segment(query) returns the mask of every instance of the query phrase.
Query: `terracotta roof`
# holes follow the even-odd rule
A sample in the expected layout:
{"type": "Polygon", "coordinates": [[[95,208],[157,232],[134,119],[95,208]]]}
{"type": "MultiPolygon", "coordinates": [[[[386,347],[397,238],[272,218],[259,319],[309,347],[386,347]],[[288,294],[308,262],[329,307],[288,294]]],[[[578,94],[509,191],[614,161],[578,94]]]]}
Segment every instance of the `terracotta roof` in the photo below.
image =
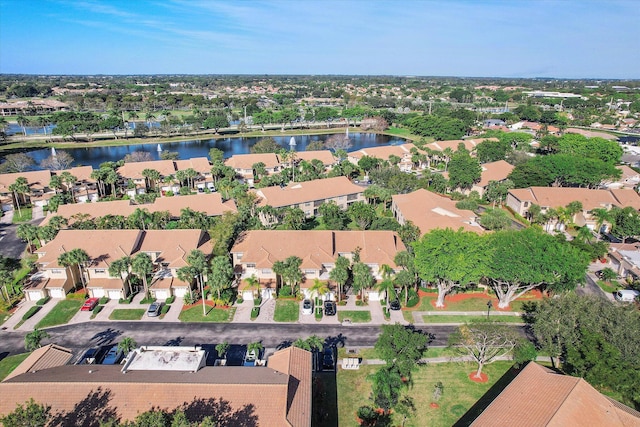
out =
{"type": "Polygon", "coordinates": [[[620,180],[624,181],[625,180],[635,178],[639,176],[640,174],[636,171],[631,168],[631,167],[624,165],[616,166],[616,168],[622,172],[622,174],[620,180]]]}
{"type": "Polygon", "coordinates": [[[6,377],[4,381],[10,380],[10,379],[27,372],[35,372],[54,367],[65,365],[72,358],[73,354],[71,350],[54,344],[50,344],[35,350],[17,367],[6,377]]]}
{"type": "Polygon", "coordinates": [[[279,165],[280,161],[278,157],[275,153],[260,153],[258,154],[236,154],[226,160],[225,164],[235,169],[252,169],[253,165],[260,162],[264,163],[266,168],[273,168],[279,165]]]}
{"type": "Polygon", "coordinates": [[[460,227],[467,231],[472,231],[478,233],[482,233],[485,231],[475,222],[476,214],[472,211],[458,209],[455,202],[448,198],[434,193],[424,189],[420,189],[408,194],[397,195],[392,196],[392,203],[402,215],[405,221],[410,221],[420,229],[422,235],[433,229],[439,229],[450,228],[457,231],[460,227]]]}
{"type": "Polygon", "coordinates": [[[87,288],[94,289],[122,290],[124,285],[120,278],[92,278],[87,284],[87,288]]]}
{"type": "MultiPolygon", "coordinates": [[[[66,425],[83,424],[82,420],[73,416],[86,411],[85,405],[94,404],[99,405],[100,410],[123,420],[132,420],[140,413],[155,408],[171,410],[178,407],[188,407],[187,412],[193,415],[216,415],[216,408],[227,407],[219,410],[225,426],[245,425],[309,427],[311,420],[311,354],[301,349],[289,348],[277,352],[269,358],[268,367],[205,367],[196,372],[170,371],[129,371],[123,375],[120,366],[95,365],[59,366],[33,373],[22,374],[0,384],[0,416],[15,410],[16,403],[23,403],[30,398],[52,407],[52,412],[67,414],[66,425]],[[270,366],[273,358],[275,367],[270,366]]],[[[85,416],[95,416],[96,410],[85,416]]]]}
{"type": "Polygon", "coordinates": [[[363,192],[363,188],[352,183],[344,176],[330,178],[320,179],[297,183],[291,183],[287,186],[283,188],[277,186],[261,188],[255,192],[261,199],[260,204],[275,207],[282,207],[320,200],[361,193],[363,192]]]}
{"type": "Polygon", "coordinates": [[[472,139],[458,140],[438,141],[425,145],[432,150],[439,151],[443,151],[448,148],[454,151],[457,150],[460,143],[464,144],[465,148],[470,151],[471,151],[480,143],[487,140],[492,141],[497,141],[497,138],[484,138],[480,139],[472,139]]]}
{"type": "Polygon", "coordinates": [[[174,160],[176,170],[185,170],[191,168],[195,170],[201,174],[211,174],[211,165],[206,157],[197,157],[193,158],[184,160],[174,160]]]}
{"type": "Polygon", "coordinates": [[[514,166],[503,160],[482,164],[482,169],[480,182],[477,185],[481,187],[484,187],[488,185],[490,181],[501,181],[505,180],[514,168],[514,166]]]}
{"type": "Polygon", "coordinates": [[[156,161],[134,162],[126,163],[121,167],[117,169],[118,174],[124,178],[133,179],[144,179],[142,172],[146,169],[150,169],[157,170],[161,176],[167,176],[174,175],[176,171],[174,161],[170,160],[158,160],[156,161]]]}
{"type": "Polygon", "coordinates": [[[297,159],[304,160],[309,162],[314,159],[320,160],[326,166],[335,164],[337,161],[330,150],[319,150],[317,151],[310,151],[296,152],[297,159]]]}
{"type": "Polygon", "coordinates": [[[0,174],[0,192],[9,193],[9,186],[16,182],[19,177],[24,177],[28,182],[29,187],[33,189],[43,189],[49,185],[51,174],[50,170],[39,170],[37,171],[30,171],[15,173],[0,174]]]}
{"type": "Polygon", "coordinates": [[[410,155],[412,148],[415,148],[415,144],[410,143],[395,145],[390,145],[366,148],[348,153],[348,156],[358,159],[367,156],[377,158],[384,160],[388,160],[391,155],[394,155],[402,158],[407,155],[410,155]]]}
{"type": "Polygon", "coordinates": [[[471,426],[505,427],[528,426],[636,426],[640,425],[640,413],[619,403],[614,404],[611,400],[601,394],[585,381],[579,378],[558,374],[535,363],[529,363],[516,377],[473,422],[471,426]]]}
{"type": "Polygon", "coordinates": [[[93,172],[93,168],[90,166],[80,166],[78,167],[74,167],[66,170],[52,171],[52,174],[60,176],[63,172],[68,172],[77,178],[77,181],[93,183],[97,181],[91,178],[91,173],[93,172]]]}
{"type": "Polygon", "coordinates": [[[387,231],[337,231],[319,230],[311,231],[289,230],[252,230],[241,234],[231,250],[232,253],[243,253],[242,263],[255,263],[257,267],[271,268],[274,262],[283,260],[294,255],[302,259],[302,268],[319,268],[324,264],[333,264],[340,253],[352,253],[357,246],[361,248],[360,255],[362,262],[381,265],[386,264],[395,268],[394,258],[397,252],[407,249],[395,232],[387,231]]]}
{"type": "Polygon", "coordinates": [[[169,263],[169,267],[174,268],[179,268],[187,265],[186,258],[190,251],[197,248],[207,255],[211,253],[212,248],[208,237],[203,230],[187,229],[180,230],[148,230],[142,234],[139,245],[136,252],[153,252],[160,253],[157,262],[169,263]]]}
{"type": "Polygon", "coordinates": [[[611,190],[557,187],[529,187],[529,188],[509,190],[509,193],[521,201],[530,201],[542,207],[550,207],[554,208],[564,206],[573,201],[581,201],[584,210],[589,211],[595,208],[608,208],[612,206],[624,207],[631,206],[640,210],[640,197],[635,191],[628,189],[611,190]]]}

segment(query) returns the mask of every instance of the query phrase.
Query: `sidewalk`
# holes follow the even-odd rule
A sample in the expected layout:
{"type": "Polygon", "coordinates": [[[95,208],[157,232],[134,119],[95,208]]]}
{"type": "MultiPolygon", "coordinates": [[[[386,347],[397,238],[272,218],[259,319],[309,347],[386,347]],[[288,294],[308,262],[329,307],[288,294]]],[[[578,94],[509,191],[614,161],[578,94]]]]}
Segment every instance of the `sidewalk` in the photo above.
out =
{"type": "MultiPolygon", "coordinates": [[[[17,330],[31,332],[40,320],[50,312],[61,299],[51,299],[46,304],[41,307],[41,309],[30,318],[25,321],[17,330]]],[[[14,313],[3,325],[8,330],[14,330],[14,328],[22,319],[23,315],[27,313],[30,309],[36,305],[36,301],[28,301],[24,300],[19,304],[19,308],[14,313]]]]}

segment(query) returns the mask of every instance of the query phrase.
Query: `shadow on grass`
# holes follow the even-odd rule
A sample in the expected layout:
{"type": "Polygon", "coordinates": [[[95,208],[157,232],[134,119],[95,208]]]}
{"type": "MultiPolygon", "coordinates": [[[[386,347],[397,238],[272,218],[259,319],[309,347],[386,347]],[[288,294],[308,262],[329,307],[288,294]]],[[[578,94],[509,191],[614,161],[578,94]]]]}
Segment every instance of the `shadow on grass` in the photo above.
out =
{"type": "Polygon", "coordinates": [[[454,425],[454,427],[458,427],[469,426],[495,399],[513,380],[521,371],[521,369],[517,369],[514,365],[471,407],[454,425]]]}
{"type": "Polygon", "coordinates": [[[312,420],[311,427],[331,427],[338,426],[338,411],[337,388],[336,372],[314,372],[313,376],[312,420]]]}

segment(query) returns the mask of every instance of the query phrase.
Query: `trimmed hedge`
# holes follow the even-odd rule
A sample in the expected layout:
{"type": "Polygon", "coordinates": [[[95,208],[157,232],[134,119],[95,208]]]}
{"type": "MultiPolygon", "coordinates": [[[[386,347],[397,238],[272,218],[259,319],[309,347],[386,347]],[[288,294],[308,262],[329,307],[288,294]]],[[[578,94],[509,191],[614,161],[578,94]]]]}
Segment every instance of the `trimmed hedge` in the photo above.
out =
{"type": "Polygon", "coordinates": [[[170,296],[172,297],[167,298],[165,302],[165,305],[169,305],[172,304],[175,300],[175,296],[170,296]]]}
{"type": "Polygon", "coordinates": [[[48,296],[46,297],[41,299],[36,302],[37,307],[38,306],[42,306],[46,304],[50,299],[50,297],[48,296]]]}
{"type": "Polygon", "coordinates": [[[240,297],[236,299],[236,303],[238,304],[242,304],[244,301],[244,299],[240,297]]]}
{"type": "Polygon", "coordinates": [[[317,321],[322,320],[323,316],[323,312],[322,307],[315,309],[315,318],[317,321]]]}
{"type": "Polygon", "coordinates": [[[255,320],[258,316],[260,312],[260,307],[256,306],[257,307],[253,307],[251,313],[251,320],[255,320]]]}
{"type": "Polygon", "coordinates": [[[22,320],[25,321],[27,320],[37,313],[42,307],[40,305],[36,305],[32,307],[23,315],[22,320]]]}
{"type": "Polygon", "coordinates": [[[126,298],[120,298],[119,301],[120,304],[130,304],[132,302],[134,295],[132,294],[126,298]]]}
{"type": "Polygon", "coordinates": [[[171,305],[163,304],[161,308],[161,315],[165,315],[169,310],[171,305]]]}
{"type": "Polygon", "coordinates": [[[260,297],[258,298],[256,298],[252,301],[254,301],[254,306],[260,306],[262,302],[262,298],[260,297]]]}
{"type": "Polygon", "coordinates": [[[99,304],[102,305],[107,304],[109,302],[109,298],[107,297],[102,297],[101,299],[100,297],[99,304]]]}

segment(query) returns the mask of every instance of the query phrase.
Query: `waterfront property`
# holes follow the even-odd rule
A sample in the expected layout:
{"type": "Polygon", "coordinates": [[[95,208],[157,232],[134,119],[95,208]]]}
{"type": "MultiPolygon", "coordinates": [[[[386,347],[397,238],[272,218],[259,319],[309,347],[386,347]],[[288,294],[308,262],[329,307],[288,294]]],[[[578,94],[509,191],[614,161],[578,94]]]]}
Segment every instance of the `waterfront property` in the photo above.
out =
{"type": "Polygon", "coordinates": [[[8,211],[13,209],[14,205],[14,197],[18,197],[19,204],[33,204],[39,206],[44,206],[50,198],[54,196],[55,192],[49,187],[52,173],[48,170],[40,170],[38,171],[29,171],[16,173],[0,174],[0,200],[3,211],[8,211]],[[17,181],[21,176],[27,180],[28,192],[14,195],[9,187],[17,181]]]}
{"type": "Polygon", "coordinates": [[[357,165],[359,160],[366,156],[376,158],[382,160],[389,160],[394,156],[399,159],[398,167],[403,171],[408,172],[413,169],[412,154],[412,149],[415,150],[414,144],[410,143],[405,143],[405,144],[366,148],[356,151],[350,152],[348,155],[348,160],[357,165]]]}

